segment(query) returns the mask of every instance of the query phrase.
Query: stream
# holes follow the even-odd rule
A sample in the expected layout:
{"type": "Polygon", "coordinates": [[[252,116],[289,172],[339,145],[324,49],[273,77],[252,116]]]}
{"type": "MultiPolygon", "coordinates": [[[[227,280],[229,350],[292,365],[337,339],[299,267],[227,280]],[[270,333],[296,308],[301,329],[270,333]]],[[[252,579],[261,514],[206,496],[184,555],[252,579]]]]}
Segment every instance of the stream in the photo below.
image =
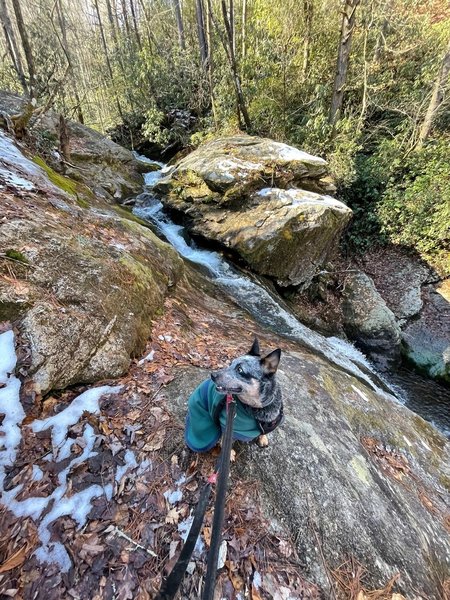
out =
{"type": "MultiPolygon", "coordinates": [[[[145,192],[137,197],[133,213],[152,224],[158,234],[168,241],[182,257],[198,267],[225,293],[252,316],[259,324],[311,350],[365,383],[378,392],[387,395],[393,400],[403,403],[429,421],[450,438],[450,403],[448,389],[415,373],[402,368],[399,372],[380,375],[366,357],[349,342],[335,337],[327,338],[305,326],[283,305],[283,301],[272,292],[230,263],[218,252],[200,247],[190,238],[184,227],[173,222],[171,218],[165,211],[158,197],[152,193],[153,187],[161,177],[168,173],[169,168],[161,164],[162,169],[145,174],[145,192]]],[[[138,156],[143,161],[146,157],[138,156]]]]}

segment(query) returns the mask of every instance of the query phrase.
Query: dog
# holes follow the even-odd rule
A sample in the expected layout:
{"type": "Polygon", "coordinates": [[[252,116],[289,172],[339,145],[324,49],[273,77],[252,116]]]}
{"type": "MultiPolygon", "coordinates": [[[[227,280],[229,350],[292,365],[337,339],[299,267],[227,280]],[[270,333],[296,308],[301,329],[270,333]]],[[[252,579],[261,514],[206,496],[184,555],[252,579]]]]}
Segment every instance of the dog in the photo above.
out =
{"type": "Polygon", "coordinates": [[[189,448],[196,452],[205,452],[213,448],[219,440],[226,426],[226,415],[225,406],[227,394],[232,394],[236,401],[236,413],[233,429],[233,439],[248,442],[255,440],[260,447],[266,447],[268,443],[267,434],[280,425],[284,420],[281,388],[276,380],[276,374],[282,352],[279,348],[261,358],[258,339],[256,337],[248,353],[233,360],[228,367],[211,373],[211,378],[201,383],[188,399],[188,411],[186,419],[185,440],[189,448]]]}

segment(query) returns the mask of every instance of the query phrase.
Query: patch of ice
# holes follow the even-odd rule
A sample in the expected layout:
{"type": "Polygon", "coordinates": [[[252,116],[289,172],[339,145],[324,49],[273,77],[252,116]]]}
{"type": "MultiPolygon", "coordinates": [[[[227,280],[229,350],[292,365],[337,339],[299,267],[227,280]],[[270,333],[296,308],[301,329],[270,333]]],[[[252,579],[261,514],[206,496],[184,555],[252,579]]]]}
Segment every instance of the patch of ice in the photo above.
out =
{"type": "Polygon", "coordinates": [[[150,350],[152,351],[146,356],[140,360],[138,361],[138,365],[141,365],[145,363],[145,362],[149,362],[153,360],[155,352],[154,350],[150,350]]]}
{"type": "Polygon", "coordinates": [[[122,386],[103,386],[90,389],[78,396],[71,402],[69,406],[56,415],[42,420],[36,420],[31,425],[33,432],[40,432],[52,428],[52,442],[54,448],[60,448],[66,440],[69,428],[78,422],[84,412],[95,414],[99,414],[99,401],[102,396],[108,393],[113,394],[119,392],[122,386]]]}
{"type": "Polygon", "coordinates": [[[175,483],[176,486],[178,487],[182,485],[182,484],[186,482],[186,477],[183,473],[175,483]]]}
{"type": "Polygon", "coordinates": [[[33,465],[32,470],[33,468],[32,475],[32,480],[35,481],[41,481],[43,477],[43,472],[38,465],[33,465]]]}
{"type": "Polygon", "coordinates": [[[122,478],[128,470],[135,468],[138,466],[134,453],[130,450],[126,450],[124,457],[125,464],[117,467],[115,478],[115,482],[120,482],[122,478]]]}
{"type": "Polygon", "coordinates": [[[52,542],[45,547],[43,546],[37,549],[34,554],[40,562],[50,564],[57,564],[63,573],[68,572],[72,565],[71,560],[63,544],[59,542],[52,542]]]}

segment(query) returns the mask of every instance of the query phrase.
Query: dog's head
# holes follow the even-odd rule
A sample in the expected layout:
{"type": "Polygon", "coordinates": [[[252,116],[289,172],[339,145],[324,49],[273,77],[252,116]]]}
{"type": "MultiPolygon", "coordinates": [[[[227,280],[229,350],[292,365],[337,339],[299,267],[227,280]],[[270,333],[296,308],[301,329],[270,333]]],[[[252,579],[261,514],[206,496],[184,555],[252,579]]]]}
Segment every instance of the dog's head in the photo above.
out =
{"type": "Polygon", "coordinates": [[[253,344],[248,353],[233,360],[228,367],[211,373],[211,377],[214,382],[219,393],[229,393],[237,395],[242,402],[254,408],[262,408],[269,405],[272,400],[270,390],[273,386],[274,376],[280,363],[281,349],[276,349],[264,357],[261,357],[258,341],[256,337],[253,344]]]}

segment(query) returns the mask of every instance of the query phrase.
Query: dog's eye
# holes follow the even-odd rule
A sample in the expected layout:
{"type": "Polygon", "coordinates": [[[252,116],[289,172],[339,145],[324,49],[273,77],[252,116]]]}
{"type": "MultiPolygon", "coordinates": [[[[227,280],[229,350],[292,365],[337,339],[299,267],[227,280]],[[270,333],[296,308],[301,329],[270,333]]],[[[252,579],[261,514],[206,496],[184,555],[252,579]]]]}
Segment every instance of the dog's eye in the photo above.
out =
{"type": "Polygon", "coordinates": [[[241,366],[240,365],[237,367],[237,371],[239,374],[243,374],[244,371],[243,370],[241,366]]]}

